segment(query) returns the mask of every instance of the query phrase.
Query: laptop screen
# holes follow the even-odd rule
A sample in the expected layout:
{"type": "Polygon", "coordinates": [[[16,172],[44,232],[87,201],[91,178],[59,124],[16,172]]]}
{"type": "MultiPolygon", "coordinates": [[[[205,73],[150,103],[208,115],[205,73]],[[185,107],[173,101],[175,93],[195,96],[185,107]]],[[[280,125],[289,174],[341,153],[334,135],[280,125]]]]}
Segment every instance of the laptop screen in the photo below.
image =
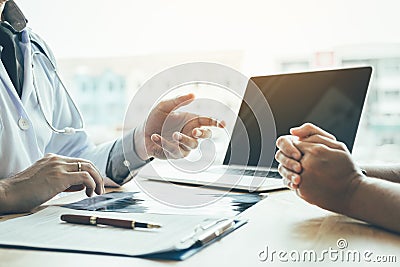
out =
{"type": "Polygon", "coordinates": [[[275,151],[275,146],[271,147],[279,136],[289,134],[289,128],[301,125],[306,122],[310,122],[335,135],[338,140],[345,143],[350,151],[353,147],[372,71],[372,67],[354,68],[344,69],[264,76],[250,78],[255,83],[267,101],[275,122],[276,134],[261,134],[259,123],[254,114],[254,90],[259,90],[254,86],[248,86],[245,93],[239,112],[239,118],[236,122],[224,161],[224,165],[231,164],[243,165],[243,160],[236,160],[241,156],[235,154],[242,153],[245,149],[249,150],[247,164],[251,166],[270,167],[272,161],[272,167],[277,167],[278,163],[273,158],[275,151]],[[272,150],[270,154],[271,160],[264,160],[259,162],[261,142],[272,150]],[[243,129],[239,131],[239,124],[244,125],[243,129]]]}

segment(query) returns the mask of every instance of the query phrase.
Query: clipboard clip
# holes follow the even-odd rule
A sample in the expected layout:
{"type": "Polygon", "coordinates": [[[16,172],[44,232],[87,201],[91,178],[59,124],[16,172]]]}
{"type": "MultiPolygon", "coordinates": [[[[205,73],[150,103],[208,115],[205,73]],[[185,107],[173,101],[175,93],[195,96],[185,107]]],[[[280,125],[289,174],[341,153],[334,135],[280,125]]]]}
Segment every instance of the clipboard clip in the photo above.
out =
{"type": "Polygon", "coordinates": [[[221,219],[216,221],[215,221],[210,224],[205,226],[201,225],[198,226],[191,235],[181,240],[181,244],[183,244],[189,241],[190,240],[194,242],[192,243],[199,242],[203,245],[206,244],[224,233],[229,230],[235,225],[235,221],[232,219],[221,219]]]}
{"type": "Polygon", "coordinates": [[[227,220],[216,225],[205,231],[198,236],[198,241],[203,245],[211,241],[219,236],[232,228],[235,224],[234,220],[230,219],[227,220]]]}

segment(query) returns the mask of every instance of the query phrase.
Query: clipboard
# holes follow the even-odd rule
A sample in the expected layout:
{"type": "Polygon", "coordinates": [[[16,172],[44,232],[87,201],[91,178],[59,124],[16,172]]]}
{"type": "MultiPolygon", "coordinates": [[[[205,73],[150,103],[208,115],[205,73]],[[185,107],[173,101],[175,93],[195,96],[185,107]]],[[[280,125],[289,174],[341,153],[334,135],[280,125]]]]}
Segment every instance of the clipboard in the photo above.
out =
{"type": "Polygon", "coordinates": [[[220,240],[221,239],[247,223],[247,220],[233,220],[234,224],[230,227],[225,229],[221,229],[222,231],[217,233],[212,231],[205,233],[203,240],[197,240],[190,248],[173,251],[166,252],[162,253],[156,253],[139,256],[145,258],[152,259],[169,260],[182,261],[192,256],[200,251],[204,248],[220,240]]]}
{"type": "MultiPolygon", "coordinates": [[[[116,218],[136,219],[140,221],[160,222],[163,227],[154,231],[144,231],[123,229],[112,227],[101,227],[86,225],[76,225],[61,222],[59,218],[65,212],[71,213],[72,210],[66,208],[52,206],[31,215],[10,220],[0,223],[0,246],[6,247],[55,251],[135,257],[151,259],[174,260],[184,260],[239,228],[248,222],[247,220],[235,218],[221,218],[199,215],[145,214],[126,214],[118,213],[106,214],[111,217],[116,218]]],[[[72,211],[77,214],[95,216],[102,213],[90,211],[78,211],[72,211]]]]}

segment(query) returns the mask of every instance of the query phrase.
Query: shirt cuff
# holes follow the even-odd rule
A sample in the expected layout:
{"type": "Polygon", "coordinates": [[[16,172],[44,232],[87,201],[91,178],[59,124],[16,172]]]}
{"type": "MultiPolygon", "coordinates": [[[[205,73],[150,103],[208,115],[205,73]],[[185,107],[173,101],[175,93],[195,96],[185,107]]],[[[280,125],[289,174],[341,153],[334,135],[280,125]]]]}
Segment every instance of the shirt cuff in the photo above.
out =
{"type": "Polygon", "coordinates": [[[120,185],[121,185],[129,181],[138,174],[139,168],[144,166],[144,165],[152,160],[152,158],[145,161],[140,158],[137,154],[135,148],[135,144],[134,139],[135,129],[123,137],[116,140],[111,149],[109,154],[106,171],[107,176],[115,182],[120,185]]]}

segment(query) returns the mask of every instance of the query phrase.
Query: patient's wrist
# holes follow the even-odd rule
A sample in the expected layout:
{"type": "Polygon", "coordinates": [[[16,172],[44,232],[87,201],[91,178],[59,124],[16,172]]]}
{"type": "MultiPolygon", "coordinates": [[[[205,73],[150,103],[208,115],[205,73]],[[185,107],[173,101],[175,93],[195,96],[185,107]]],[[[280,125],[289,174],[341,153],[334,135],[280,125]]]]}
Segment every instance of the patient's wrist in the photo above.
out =
{"type": "Polygon", "coordinates": [[[355,217],[359,216],[357,214],[359,210],[360,201],[363,197],[363,188],[369,183],[368,179],[370,179],[370,178],[361,173],[357,173],[356,175],[351,181],[345,195],[345,199],[344,204],[340,213],[344,214],[351,217],[355,217]]]}

